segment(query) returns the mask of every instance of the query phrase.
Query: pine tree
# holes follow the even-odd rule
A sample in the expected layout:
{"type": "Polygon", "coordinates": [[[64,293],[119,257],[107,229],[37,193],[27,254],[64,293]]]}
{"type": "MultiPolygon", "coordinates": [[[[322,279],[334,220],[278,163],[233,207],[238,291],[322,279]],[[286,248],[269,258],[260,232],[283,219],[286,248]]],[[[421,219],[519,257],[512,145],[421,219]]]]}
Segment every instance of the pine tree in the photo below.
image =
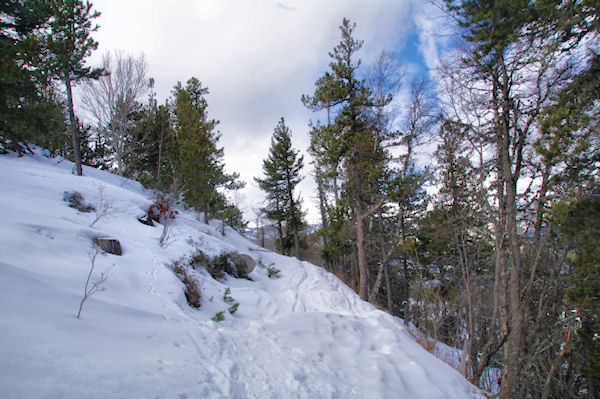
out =
{"type": "Polygon", "coordinates": [[[272,138],[268,158],[263,161],[263,170],[265,178],[255,178],[261,189],[266,192],[268,204],[264,209],[266,216],[278,222],[280,249],[283,253],[283,236],[281,223],[285,220],[287,230],[293,234],[296,257],[300,257],[300,249],[299,234],[300,228],[304,225],[300,199],[295,197],[294,190],[302,178],[299,174],[303,167],[303,156],[299,156],[299,151],[293,149],[291,141],[291,131],[285,124],[283,116],[275,127],[272,138]]]}
{"type": "Polygon", "coordinates": [[[92,21],[101,14],[96,11],[92,11],[92,5],[89,1],[77,0],[56,0],[48,3],[52,16],[49,22],[50,33],[47,38],[46,47],[49,54],[48,64],[52,74],[62,81],[65,87],[67,95],[67,109],[69,117],[73,151],[78,175],[82,175],[80,142],[77,133],[77,122],[74,111],[72,87],[84,79],[98,79],[103,73],[103,69],[93,69],[85,65],[85,59],[97,48],[98,43],[91,38],[90,34],[98,29],[98,25],[92,25],[92,21]]]}
{"type": "Polygon", "coordinates": [[[126,175],[139,181],[147,187],[167,189],[166,185],[160,187],[161,171],[165,165],[165,153],[172,136],[172,119],[168,103],[158,105],[154,90],[154,79],[150,78],[150,92],[147,104],[143,105],[141,109],[133,115],[133,125],[130,133],[126,135],[131,140],[126,146],[130,148],[125,155],[126,175]]]}
{"type": "Polygon", "coordinates": [[[208,89],[202,86],[198,78],[192,77],[187,82],[185,88],[179,82],[174,89],[174,107],[173,112],[175,117],[174,132],[170,153],[173,178],[178,180],[182,187],[184,199],[187,205],[203,211],[206,224],[210,215],[215,215],[219,210],[220,198],[218,188],[237,189],[242,188],[245,183],[237,181],[239,174],[227,174],[224,169],[223,158],[224,153],[223,148],[218,147],[219,134],[215,129],[219,121],[208,118],[206,96],[208,89]]]}
{"type": "Polygon", "coordinates": [[[46,28],[51,13],[44,0],[30,0],[24,1],[8,0],[0,3],[0,13],[2,17],[0,21],[0,146],[20,152],[29,151],[27,144],[33,143],[55,151],[62,146],[61,135],[64,128],[62,110],[59,104],[51,82],[52,76],[48,72],[45,64],[47,56],[45,49],[46,28]]]}
{"type": "Polygon", "coordinates": [[[575,336],[572,351],[578,371],[582,373],[587,383],[588,398],[596,398],[600,391],[600,342],[598,335],[600,328],[600,253],[600,197],[597,191],[587,194],[570,202],[566,201],[558,204],[553,208],[554,219],[569,251],[567,258],[572,267],[571,286],[567,291],[565,299],[579,321],[575,336]]]}
{"type": "MultiPolygon", "coordinates": [[[[555,337],[554,331],[544,319],[559,318],[559,310],[554,304],[544,283],[545,276],[562,277],[554,272],[561,263],[553,255],[549,224],[546,211],[552,195],[561,195],[555,183],[564,163],[558,167],[550,158],[538,155],[532,143],[539,139],[541,111],[549,105],[551,99],[573,76],[563,57],[578,46],[583,37],[597,35],[597,2],[538,0],[499,1],[495,0],[446,0],[448,8],[463,29],[462,36],[469,44],[458,62],[461,66],[449,71],[447,82],[452,88],[452,112],[459,107],[453,118],[455,122],[469,121],[470,138],[494,182],[486,187],[496,198],[489,198],[490,222],[494,229],[495,271],[495,307],[492,313],[492,323],[496,325],[496,334],[491,334],[481,358],[503,350],[503,363],[500,398],[543,396],[543,381],[550,376],[561,358],[545,347],[558,347],[560,342],[542,343],[537,339],[539,335],[555,337]],[[540,182],[523,189],[524,182],[540,182]],[[533,218],[522,217],[528,212],[533,213],[533,218]],[[528,205],[520,204],[526,197],[528,205]],[[454,100],[462,97],[463,104],[454,100]]],[[[552,296],[560,297],[561,284],[552,283],[552,296]]]]}
{"type": "MultiPolygon", "coordinates": [[[[353,59],[362,46],[363,42],[355,40],[352,35],[356,25],[344,18],[340,29],[342,38],[340,42],[329,55],[332,60],[330,64],[331,72],[326,72],[315,84],[316,88],[313,96],[302,96],[303,103],[308,107],[315,110],[337,108],[337,113],[334,125],[325,137],[335,134],[334,143],[339,144],[339,154],[342,161],[345,174],[345,192],[351,205],[356,223],[356,242],[359,276],[359,293],[361,298],[366,300],[368,295],[368,281],[367,258],[365,250],[365,220],[378,206],[368,209],[383,202],[379,188],[380,179],[382,175],[386,157],[364,107],[372,107],[375,103],[371,92],[363,80],[358,79],[359,62],[353,59]]],[[[328,148],[325,144],[320,148],[328,148]]]]}

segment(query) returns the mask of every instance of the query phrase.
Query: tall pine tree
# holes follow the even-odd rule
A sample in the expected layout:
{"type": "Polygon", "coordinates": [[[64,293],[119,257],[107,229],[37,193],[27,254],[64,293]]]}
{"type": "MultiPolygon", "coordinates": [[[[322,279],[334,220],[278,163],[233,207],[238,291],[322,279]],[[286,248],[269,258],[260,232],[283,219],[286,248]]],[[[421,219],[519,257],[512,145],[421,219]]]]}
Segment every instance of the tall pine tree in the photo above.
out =
{"type": "Polygon", "coordinates": [[[34,143],[53,150],[61,146],[58,142],[64,128],[62,110],[56,99],[56,94],[51,83],[52,76],[47,71],[45,64],[47,53],[44,49],[47,32],[47,24],[51,16],[49,8],[44,0],[7,0],[0,3],[0,77],[0,146],[20,152],[28,150],[27,143],[34,143]]]}
{"type": "Polygon", "coordinates": [[[238,189],[243,187],[245,183],[237,181],[238,174],[227,174],[224,169],[223,157],[224,153],[223,148],[217,146],[220,135],[215,129],[219,121],[207,118],[207,102],[205,97],[208,93],[208,89],[202,86],[198,78],[192,77],[187,82],[185,88],[179,82],[174,89],[174,114],[175,118],[174,131],[170,154],[172,170],[172,178],[178,181],[178,185],[182,188],[184,199],[188,205],[204,212],[204,219],[207,224],[210,216],[217,215],[223,202],[218,189],[222,188],[231,189],[238,189]]]}
{"type": "Polygon", "coordinates": [[[267,195],[267,204],[264,211],[268,218],[277,221],[279,234],[280,250],[283,254],[284,247],[282,227],[282,222],[286,222],[286,229],[293,234],[296,257],[300,256],[299,230],[304,225],[300,199],[295,197],[294,190],[302,178],[299,174],[303,167],[303,156],[299,156],[299,151],[293,149],[291,141],[291,131],[285,124],[283,116],[275,128],[273,134],[268,158],[263,161],[264,178],[255,178],[260,187],[267,195]]]}
{"type": "MultiPolygon", "coordinates": [[[[314,110],[330,110],[335,107],[336,114],[333,128],[326,133],[336,135],[336,139],[331,141],[341,144],[339,149],[345,175],[345,194],[354,214],[356,230],[356,243],[359,277],[359,296],[366,300],[368,296],[368,276],[367,257],[365,247],[365,219],[377,208],[376,204],[381,205],[382,201],[379,184],[383,172],[386,157],[365,108],[374,106],[376,102],[365,82],[358,77],[359,60],[355,60],[355,54],[361,49],[363,42],[355,39],[352,35],[356,25],[345,18],[340,26],[341,40],[329,55],[332,60],[330,64],[331,70],[316,81],[314,96],[302,96],[303,104],[314,110]]],[[[323,144],[321,148],[328,148],[323,144]]]]}
{"type": "Polygon", "coordinates": [[[49,66],[53,73],[64,84],[67,95],[67,103],[74,156],[78,175],[82,175],[80,142],[77,135],[78,126],[74,111],[72,87],[84,79],[96,79],[103,74],[103,69],[93,69],[85,64],[85,59],[97,48],[98,43],[91,38],[90,34],[98,29],[98,25],[93,25],[92,21],[101,14],[96,11],[92,11],[92,5],[89,1],[75,0],[56,0],[48,3],[52,16],[49,22],[50,33],[47,38],[46,47],[49,53],[49,66]]]}

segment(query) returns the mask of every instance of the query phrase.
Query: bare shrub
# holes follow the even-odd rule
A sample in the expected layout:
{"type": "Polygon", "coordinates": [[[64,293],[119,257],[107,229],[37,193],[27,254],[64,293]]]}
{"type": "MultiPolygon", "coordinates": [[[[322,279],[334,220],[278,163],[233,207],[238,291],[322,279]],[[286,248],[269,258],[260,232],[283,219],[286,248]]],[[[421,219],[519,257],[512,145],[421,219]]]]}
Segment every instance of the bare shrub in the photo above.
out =
{"type": "Polygon", "coordinates": [[[90,222],[89,227],[92,228],[98,221],[107,216],[112,212],[113,208],[112,204],[104,197],[104,192],[105,186],[101,184],[97,184],[96,186],[99,192],[99,204],[97,208],[95,208],[95,215],[94,219],[90,222]]]}
{"type": "Polygon", "coordinates": [[[94,271],[96,258],[99,252],[98,248],[93,246],[88,253],[91,265],[86,281],[84,288],[84,293],[80,303],[79,309],[77,315],[77,319],[79,319],[85,302],[90,296],[99,291],[104,291],[107,289],[104,285],[110,276],[109,274],[109,270],[102,272],[98,278],[94,280],[91,280],[94,271]]]}
{"type": "Polygon", "coordinates": [[[178,211],[174,209],[174,203],[179,196],[179,191],[178,180],[175,178],[170,187],[169,201],[162,197],[161,197],[152,205],[151,205],[148,211],[148,215],[149,219],[154,219],[151,214],[155,214],[158,218],[157,221],[163,224],[163,230],[159,240],[161,247],[166,248],[171,243],[174,238],[173,233],[173,222],[178,212],[178,211]]]}

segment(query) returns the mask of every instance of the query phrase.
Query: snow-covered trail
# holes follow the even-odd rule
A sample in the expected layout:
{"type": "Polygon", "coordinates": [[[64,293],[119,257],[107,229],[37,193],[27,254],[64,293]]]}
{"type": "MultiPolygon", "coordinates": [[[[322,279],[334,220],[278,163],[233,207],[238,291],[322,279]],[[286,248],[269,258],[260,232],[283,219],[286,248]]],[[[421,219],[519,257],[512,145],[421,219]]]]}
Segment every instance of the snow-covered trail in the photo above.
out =
{"type": "Polygon", "coordinates": [[[138,184],[101,171],[85,168],[83,177],[72,176],[72,163],[38,155],[19,158],[12,155],[0,155],[0,317],[0,398],[418,398],[481,398],[480,392],[455,371],[421,348],[406,332],[401,319],[394,318],[362,300],[334,276],[309,263],[265,251],[229,229],[223,237],[218,226],[203,225],[194,215],[182,210],[174,225],[174,238],[166,249],[159,246],[161,227],[149,227],[138,222],[153,197],[138,184]],[[197,310],[187,306],[182,284],[166,265],[198,248],[210,256],[232,251],[248,254],[259,262],[250,280],[229,278],[218,282],[202,271],[202,307],[197,310]],[[115,236],[122,242],[123,256],[97,255],[95,275],[110,269],[106,290],[95,294],[86,303],[80,320],[75,317],[90,264],[88,256],[93,236],[115,236]],[[111,213],[90,228],[93,215],[76,212],[62,200],[64,191],[80,191],[86,200],[96,206],[102,198],[111,204],[111,213]],[[238,312],[219,323],[210,320],[216,312],[229,309],[222,297],[227,287],[240,306],[238,312]],[[271,265],[281,270],[280,278],[268,278],[266,267],[271,265]]]}

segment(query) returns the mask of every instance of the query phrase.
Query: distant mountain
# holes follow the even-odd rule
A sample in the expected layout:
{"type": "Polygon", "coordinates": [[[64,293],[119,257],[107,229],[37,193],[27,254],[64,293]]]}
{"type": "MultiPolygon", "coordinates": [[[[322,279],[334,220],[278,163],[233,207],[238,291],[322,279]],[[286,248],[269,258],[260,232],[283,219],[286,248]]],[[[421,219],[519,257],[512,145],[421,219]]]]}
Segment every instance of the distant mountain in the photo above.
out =
{"type": "MultiPolygon", "coordinates": [[[[260,235],[264,233],[265,241],[272,241],[278,239],[278,231],[276,226],[272,225],[266,225],[261,227],[248,227],[244,230],[243,235],[245,237],[256,243],[258,243],[260,235]],[[261,233],[261,229],[263,233],[261,233]]],[[[321,224],[312,224],[307,226],[301,231],[302,233],[311,234],[315,232],[321,228],[321,224]]]]}

